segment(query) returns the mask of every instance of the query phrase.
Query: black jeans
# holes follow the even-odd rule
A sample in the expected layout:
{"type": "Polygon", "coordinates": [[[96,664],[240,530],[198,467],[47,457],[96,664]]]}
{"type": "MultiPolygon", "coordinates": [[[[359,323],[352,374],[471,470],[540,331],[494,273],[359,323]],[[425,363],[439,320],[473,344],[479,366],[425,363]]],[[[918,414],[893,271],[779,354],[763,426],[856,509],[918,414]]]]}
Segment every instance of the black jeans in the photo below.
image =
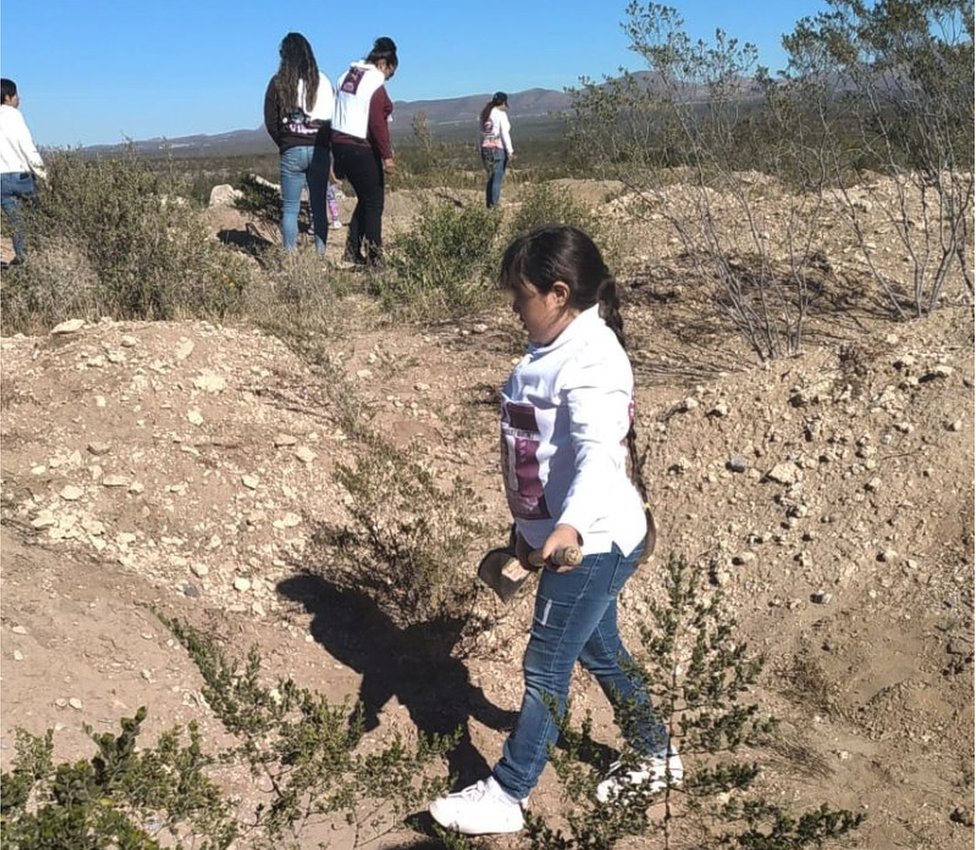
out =
{"type": "Polygon", "coordinates": [[[356,262],[374,264],[378,261],[382,245],[382,216],[384,208],[384,174],[380,157],[372,147],[349,144],[333,143],[334,170],[338,177],[348,179],[357,195],[357,203],[348,227],[345,253],[346,259],[356,262]]]}

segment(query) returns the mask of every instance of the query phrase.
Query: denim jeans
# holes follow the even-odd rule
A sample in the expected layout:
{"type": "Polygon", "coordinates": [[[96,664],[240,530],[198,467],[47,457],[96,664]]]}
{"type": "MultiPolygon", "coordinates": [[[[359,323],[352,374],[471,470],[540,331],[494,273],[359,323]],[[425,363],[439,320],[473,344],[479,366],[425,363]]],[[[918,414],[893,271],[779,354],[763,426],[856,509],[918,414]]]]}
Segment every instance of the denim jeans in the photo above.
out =
{"type": "Polygon", "coordinates": [[[497,205],[500,200],[502,182],[507,165],[507,154],[503,149],[493,148],[481,148],[481,155],[483,164],[488,175],[486,187],[486,206],[490,208],[497,205]]]}
{"type": "Polygon", "coordinates": [[[36,198],[36,189],[33,175],[29,172],[5,172],[0,175],[0,206],[9,219],[13,231],[12,238],[15,255],[22,262],[26,257],[26,241],[21,210],[21,198],[31,202],[36,198]]]}
{"type": "Polygon", "coordinates": [[[525,691],[517,725],[504,744],[502,756],[493,769],[494,776],[505,791],[517,800],[526,797],[535,785],[547,761],[549,747],[559,735],[551,707],[552,703],[561,715],[565,710],[572,670],[577,660],[594,675],[615,709],[618,721],[636,716],[636,722],[629,722],[623,730],[629,744],[647,756],[666,756],[669,741],[666,729],[652,712],[646,686],[629,670],[630,658],[620,639],[617,621],[617,595],[635,570],[643,545],[627,556],[616,545],[610,553],[588,555],[580,566],[568,573],[542,572],[537,592],[532,630],[523,663],[525,691]],[[636,711],[619,710],[630,704],[636,711]]]}
{"type": "Polygon", "coordinates": [[[326,213],[326,195],[331,162],[330,149],[324,145],[300,145],[282,150],[280,158],[280,178],[282,198],[282,210],[281,227],[285,251],[293,251],[297,248],[298,232],[298,220],[302,189],[307,184],[316,252],[325,252],[328,233],[328,221],[326,213]]]}
{"type": "Polygon", "coordinates": [[[334,144],[335,172],[338,177],[348,179],[357,196],[357,203],[348,225],[345,259],[353,262],[374,265],[379,261],[382,244],[382,219],[385,202],[385,177],[380,156],[370,145],[334,144]]]}

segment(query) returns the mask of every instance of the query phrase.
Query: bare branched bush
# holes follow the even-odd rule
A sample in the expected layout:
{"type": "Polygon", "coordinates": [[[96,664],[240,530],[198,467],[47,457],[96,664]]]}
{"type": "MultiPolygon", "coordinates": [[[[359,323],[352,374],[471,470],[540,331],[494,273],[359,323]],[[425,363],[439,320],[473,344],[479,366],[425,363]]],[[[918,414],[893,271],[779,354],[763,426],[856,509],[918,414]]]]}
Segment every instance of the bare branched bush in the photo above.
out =
{"type": "Polygon", "coordinates": [[[570,131],[577,155],[593,169],[622,180],[636,196],[636,215],[666,221],[722,308],[758,356],[767,359],[799,352],[811,301],[808,268],[824,255],[823,234],[838,217],[847,223],[872,274],[896,315],[921,314],[936,307],[943,286],[954,273],[973,291],[967,224],[972,207],[972,130],[973,118],[972,3],[920,0],[867,7],[859,3],[835,0],[823,15],[803,21],[786,41],[791,68],[775,81],[757,62],[757,50],[719,31],[711,42],[691,40],[676,9],[654,3],[631,3],[624,26],[634,50],[647,62],[647,74],[626,74],[599,84],[586,80],[574,94],[575,116],[570,131]],[[910,266],[909,278],[901,279],[880,264],[867,231],[871,210],[897,232],[910,266]],[[869,167],[885,179],[863,182],[858,171],[869,167]],[[775,191],[778,211],[774,216],[761,201],[775,191]],[[751,258],[745,280],[738,272],[743,255],[751,258]]]}
{"type": "Polygon", "coordinates": [[[596,162],[604,172],[623,181],[635,194],[637,215],[662,219],[672,228],[703,281],[713,285],[714,297],[758,356],[767,360],[799,351],[808,301],[801,274],[819,230],[817,203],[784,194],[789,210],[785,220],[770,220],[758,201],[770,188],[756,171],[743,170],[747,138],[754,145],[752,118],[762,95],[750,78],[756,73],[758,57],[755,47],[717,32],[714,42],[694,41],[683,31],[683,21],[674,9],[652,3],[645,7],[632,2],[625,27],[633,49],[647,62],[649,73],[641,77],[628,74],[600,85],[587,81],[575,94],[577,148],[596,162]],[[754,258],[748,280],[739,276],[734,259],[745,254],[754,258]],[[786,258],[797,273],[783,277],[773,271],[774,259],[786,258]]]}
{"type": "Polygon", "coordinates": [[[785,40],[790,64],[781,84],[821,134],[816,161],[833,186],[840,216],[852,233],[863,258],[893,313],[902,318],[927,314],[938,306],[945,286],[954,276],[973,292],[969,218],[973,208],[973,129],[974,69],[972,0],[881,2],[869,7],[851,0],[830,0],[826,11],[801,21],[785,40]],[[881,218],[898,240],[908,264],[908,279],[896,278],[882,266],[865,228],[869,213],[881,218]],[[868,167],[888,179],[861,180],[851,187],[850,173],[868,167]]]}

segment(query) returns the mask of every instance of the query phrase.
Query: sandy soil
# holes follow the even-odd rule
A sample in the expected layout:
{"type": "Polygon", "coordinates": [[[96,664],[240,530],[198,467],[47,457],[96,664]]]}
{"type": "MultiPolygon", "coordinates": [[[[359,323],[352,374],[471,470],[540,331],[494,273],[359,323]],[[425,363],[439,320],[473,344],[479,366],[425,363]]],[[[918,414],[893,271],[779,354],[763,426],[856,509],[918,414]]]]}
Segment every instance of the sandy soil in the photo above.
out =
{"type": "MultiPolygon", "coordinates": [[[[142,704],[150,707],[145,736],[194,719],[215,744],[224,736],[199,694],[202,679],[187,655],[149,610],[151,606],[213,632],[238,657],[256,643],[270,669],[331,696],[364,698],[374,737],[417,725],[429,732],[467,723],[468,737],[449,765],[465,779],[479,778],[495,758],[519,698],[518,664],[530,610],[527,598],[503,610],[484,589],[480,602],[497,620],[470,658],[414,658],[398,649],[409,639],[373,605],[298,571],[322,562],[310,539],[317,522],[343,522],[343,494],[332,473],[355,449],[336,421],[321,379],[279,341],[253,329],[196,322],[145,324],[102,320],[56,336],[2,339],[2,718],[0,764],[9,766],[16,726],[37,733],[54,726],[59,758],[90,756],[82,722],[106,732],[142,704]]],[[[623,291],[638,383],[638,421],[648,456],[662,554],[675,550],[704,565],[732,602],[742,637],[769,658],[757,699],[781,720],[794,745],[763,764],[764,788],[799,807],[826,802],[868,814],[857,841],[860,847],[955,850],[972,846],[973,752],[973,327],[971,306],[961,291],[948,292],[944,308],[925,320],[894,324],[866,298],[815,314],[804,354],[758,367],[703,301],[675,247],[653,222],[632,240],[623,291]]],[[[432,329],[350,320],[333,342],[350,380],[378,426],[402,446],[413,440],[444,475],[459,473],[482,492],[493,525],[506,524],[496,467],[494,409],[486,402],[512,366],[513,322],[504,309],[432,329]]],[[[625,590],[622,628],[634,644],[661,554],[625,590]]],[[[583,677],[574,683],[575,706],[593,711],[599,733],[612,742],[609,713],[597,688],[583,677]]],[[[613,187],[580,183],[576,190],[608,218],[621,214],[613,187]]],[[[561,808],[556,779],[548,769],[532,801],[533,810],[554,816],[561,808]]],[[[836,270],[827,289],[858,278],[840,246],[827,253],[836,270]]],[[[407,226],[418,200],[395,192],[389,209],[395,227],[407,226]]],[[[220,778],[248,807],[261,793],[229,768],[220,778]]],[[[246,229],[236,212],[213,212],[214,230],[246,229]]],[[[396,836],[405,846],[422,838],[405,831],[396,836]]],[[[498,839],[486,846],[517,847],[516,839],[498,839]]],[[[349,837],[331,833],[337,848],[349,837]]]]}

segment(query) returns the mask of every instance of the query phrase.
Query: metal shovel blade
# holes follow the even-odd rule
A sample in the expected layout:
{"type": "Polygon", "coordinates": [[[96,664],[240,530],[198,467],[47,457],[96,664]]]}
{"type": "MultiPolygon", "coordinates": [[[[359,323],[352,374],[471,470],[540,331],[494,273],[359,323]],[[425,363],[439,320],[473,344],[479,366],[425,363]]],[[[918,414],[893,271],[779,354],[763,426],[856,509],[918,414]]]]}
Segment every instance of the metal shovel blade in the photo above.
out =
{"type": "Polygon", "coordinates": [[[503,602],[507,603],[512,599],[531,572],[522,567],[518,560],[510,549],[495,549],[488,552],[481,561],[478,568],[478,576],[488,587],[492,589],[503,602]]]}

